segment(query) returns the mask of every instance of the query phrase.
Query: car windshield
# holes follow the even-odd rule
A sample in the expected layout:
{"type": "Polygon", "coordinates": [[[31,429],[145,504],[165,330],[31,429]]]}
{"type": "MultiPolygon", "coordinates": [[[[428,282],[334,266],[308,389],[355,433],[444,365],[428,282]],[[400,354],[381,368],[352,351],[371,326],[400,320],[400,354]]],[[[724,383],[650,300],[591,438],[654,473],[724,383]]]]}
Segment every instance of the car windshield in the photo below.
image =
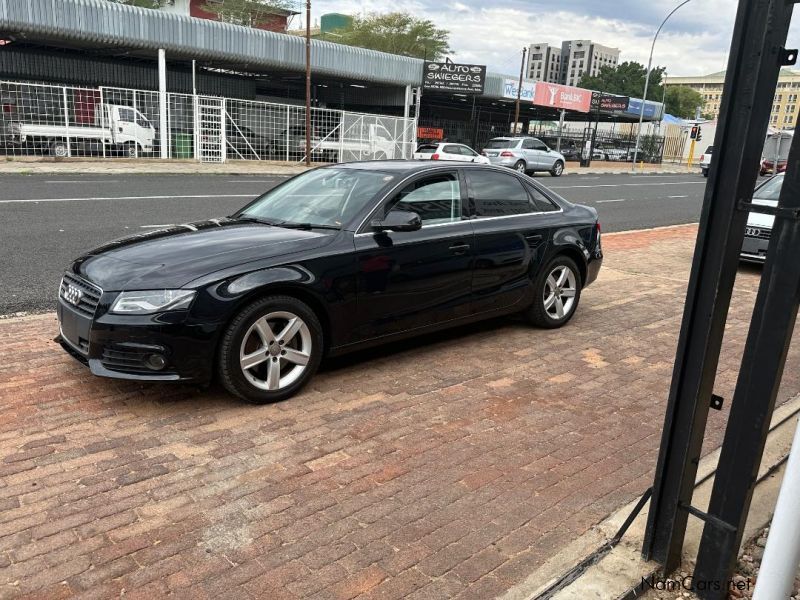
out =
{"type": "Polygon", "coordinates": [[[512,148],[517,146],[520,140],[512,140],[503,138],[490,140],[486,145],[485,148],[490,149],[495,149],[512,148]]]}
{"type": "Polygon", "coordinates": [[[335,168],[324,168],[306,172],[267,192],[238,214],[237,218],[249,218],[278,225],[287,224],[305,224],[316,226],[340,228],[348,222],[372,200],[376,193],[395,179],[393,175],[378,171],[335,168]]]}
{"type": "Polygon", "coordinates": [[[769,200],[778,201],[780,194],[784,177],[783,175],[779,175],[774,177],[765,183],[762,187],[758,188],[754,194],[754,197],[761,200],[769,200]]]}
{"type": "Polygon", "coordinates": [[[438,146],[436,145],[423,145],[418,148],[416,152],[420,154],[432,154],[436,151],[438,146]]]}
{"type": "Polygon", "coordinates": [[[710,146],[706,149],[705,153],[708,154],[713,154],[713,146],[710,146]]]}

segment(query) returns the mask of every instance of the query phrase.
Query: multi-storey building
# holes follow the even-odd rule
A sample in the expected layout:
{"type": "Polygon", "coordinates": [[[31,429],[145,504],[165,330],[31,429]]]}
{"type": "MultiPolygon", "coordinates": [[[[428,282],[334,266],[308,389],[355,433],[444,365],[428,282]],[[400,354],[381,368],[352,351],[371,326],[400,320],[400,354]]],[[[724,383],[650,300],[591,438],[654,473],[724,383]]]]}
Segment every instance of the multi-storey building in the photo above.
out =
{"type": "MultiPolygon", "coordinates": [[[[770,117],[770,126],[776,129],[793,129],[797,124],[800,93],[800,71],[782,68],[774,97],[773,105],[770,117]]],[[[690,77],[668,77],[665,81],[666,86],[686,86],[699,92],[703,98],[704,104],[701,110],[703,115],[709,118],[716,119],[719,114],[725,78],[725,70],[704,76],[690,77]]]]}
{"type": "Polygon", "coordinates": [[[529,49],[529,53],[527,73],[529,78],[537,80],[568,85],[576,85],[584,74],[589,75],[597,75],[602,66],[616,67],[619,60],[620,50],[595,43],[590,40],[571,40],[562,42],[561,47],[551,45],[544,43],[532,44],[529,49]]]}

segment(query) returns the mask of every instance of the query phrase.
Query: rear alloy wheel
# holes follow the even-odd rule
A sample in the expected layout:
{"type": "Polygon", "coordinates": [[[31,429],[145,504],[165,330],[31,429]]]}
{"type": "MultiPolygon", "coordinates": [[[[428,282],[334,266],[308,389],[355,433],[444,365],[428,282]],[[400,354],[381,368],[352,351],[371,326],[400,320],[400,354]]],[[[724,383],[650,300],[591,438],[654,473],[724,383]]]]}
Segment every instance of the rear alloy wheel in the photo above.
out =
{"type": "Polygon", "coordinates": [[[557,328],[563,326],[572,318],[579,303],[582,283],[580,273],[574,261],[566,256],[558,256],[542,271],[535,285],[535,298],[527,316],[534,325],[545,328],[557,328]]]}
{"type": "Polygon", "coordinates": [[[262,404],[283,400],[293,395],[303,387],[317,370],[322,356],[323,338],[320,323],[313,311],[304,303],[292,297],[272,296],[255,302],[244,309],[234,319],[224,334],[220,347],[219,370],[222,382],[228,391],[251,403],[262,404]]]}
{"type": "Polygon", "coordinates": [[[58,141],[52,143],[50,150],[52,155],[58,158],[64,158],[69,156],[69,147],[66,142],[58,141]]]}
{"type": "Polygon", "coordinates": [[[525,162],[526,161],[520,160],[516,162],[514,166],[514,170],[520,173],[525,174],[527,171],[527,166],[525,162]]]}
{"type": "Polygon", "coordinates": [[[564,163],[560,160],[555,162],[550,172],[551,176],[555,177],[559,177],[563,174],[564,168],[564,163]]]}
{"type": "Polygon", "coordinates": [[[126,158],[133,159],[137,158],[137,148],[135,143],[127,143],[124,148],[124,155],[126,158]]]}

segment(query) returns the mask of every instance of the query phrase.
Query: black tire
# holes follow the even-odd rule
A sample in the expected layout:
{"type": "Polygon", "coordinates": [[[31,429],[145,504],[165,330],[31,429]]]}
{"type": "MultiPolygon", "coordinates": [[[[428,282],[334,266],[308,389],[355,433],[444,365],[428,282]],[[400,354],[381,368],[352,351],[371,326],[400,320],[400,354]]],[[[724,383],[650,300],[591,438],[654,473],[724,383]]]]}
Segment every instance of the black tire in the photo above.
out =
{"type": "Polygon", "coordinates": [[[560,177],[563,173],[564,167],[564,163],[558,159],[554,164],[550,172],[552,177],[560,177]]]}
{"type": "MultiPolygon", "coordinates": [[[[322,327],[314,311],[301,301],[289,296],[268,296],[257,300],[243,308],[227,327],[220,342],[218,357],[218,371],[221,382],[229,392],[252,404],[265,404],[283,400],[295,395],[313,376],[322,360],[324,341],[322,327]],[[308,354],[308,361],[298,378],[284,387],[273,390],[260,388],[247,377],[240,362],[240,351],[244,351],[252,335],[251,329],[257,321],[270,314],[289,313],[298,317],[306,325],[311,348],[308,354]]],[[[266,360],[257,369],[270,369],[271,360],[276,362],[279,370],[288,367],[288,372],[298,367],[266,350],[264,345],[266,360]]],[[[281,340],[281,348],[291,348],[284,345],[281,340]]],[[[255,373],[248,371],[253,378],[255,373]]]]}
{"type": "Polygon", "coordinates": [[[707,178],[708,176],[708,171],[707,169],[703,169],[702,171],[702,175],[707,178]]]}
{"type": "Polygon", "coordinates": [[[513,169],[518,172],[524,174],[528,172],[526,162],[523,160],[519,160],[514,164],[513,169]]]}
{"type": "Polygon", "coordinates": [[[562,327],[572,318],[579,304],[582,287],[581,273],[576,264],[572,259],[564,255],[560,255],[551,260],[539,274],[534,285],[534,300],[526,315],[529,322],[534,325],[542,328],[551,329],[562,327]],[[549,289],[548,278],[555,271],[562,268],[569,269],[574,277],[574,301],[562,317],[554,316],[545,305],[545,298],[546,290],[549,289]]]}
{"type": "Polygon", "coordinates": [[[124,145],[123,152],[123,156],[126,158],[137,158],[137,147],[135,142],[129,142],[124,145]]]}
{"type": "Polygon", "coordinates": [[[64,158],[69,156],[69,146],[66,142],[60,141],[54,141],[50,146],[50,154],[55,157],[60,158],[64,158]]]}

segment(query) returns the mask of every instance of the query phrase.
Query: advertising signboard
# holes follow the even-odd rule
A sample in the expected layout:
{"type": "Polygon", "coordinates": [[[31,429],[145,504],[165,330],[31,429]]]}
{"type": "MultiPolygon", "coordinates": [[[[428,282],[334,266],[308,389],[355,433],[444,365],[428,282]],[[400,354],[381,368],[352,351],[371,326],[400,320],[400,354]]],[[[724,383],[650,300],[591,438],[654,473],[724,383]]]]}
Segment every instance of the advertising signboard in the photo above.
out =
{"type": "Polygon", "coordinates": [[[600,109],[601,111],[610,112],[623,112],[627,111],[630,99],[628,96],[619,96],[607,94],[600,92],[592,92],[591,106],[592,110],[600,109]]]}
{"type": "Polygon", "coordinates": [[[563,109],[585,113],[590,111],[592,94],[590,90],[557,84],[543,82],[539,82],[535,87],[533,103],[537,105],[559,109],[563,109]]]}
{"type": "Polygon", "coordinates": [[[429,62],[425,61],[423,69],[423,90],[454,92],[468,94],[483,94],[486,76],[486,65],[461,64],[444,62],[429,62]]]}
{"type": "MultiPolygon", "coordinates": [[[[520,81],[508,78],[504,80],[503,97],[516,100],[518,91],[518,85],[520,81]]],[[[533,102],[535,91],[535,83],[533,82],[523,80],[520,96],[521,101],[533,102]]]]}

